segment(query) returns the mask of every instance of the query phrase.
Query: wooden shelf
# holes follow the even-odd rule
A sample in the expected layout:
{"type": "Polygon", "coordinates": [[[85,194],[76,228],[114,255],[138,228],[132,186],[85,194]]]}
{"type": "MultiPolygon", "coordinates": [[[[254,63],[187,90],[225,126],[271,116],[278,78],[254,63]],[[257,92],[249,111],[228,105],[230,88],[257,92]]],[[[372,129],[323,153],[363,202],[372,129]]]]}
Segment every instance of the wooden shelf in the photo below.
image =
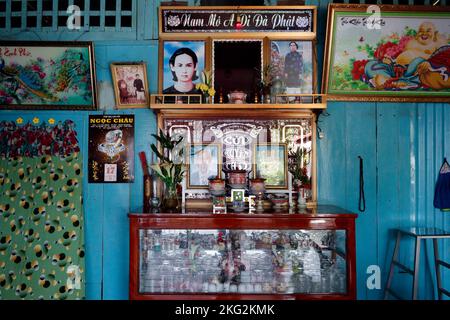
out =
{"type": "MultiPolygon", "coordinates": [[[[291,97],[295,97],[306,100],[317,101],[313,103],[269,103],[271,104],[263,103],[256,103],[234,104],[228,103],[224,104],[214,103],[169,103],[165,102],[166,98],[184,97],[181,95],[160,95],[156,94],[151,96],[150,103],[150,108],[154,110],[169,109],[208,109],[212,110],[216,109],[251,110],[271,109],[274,110],[297,110],[301,109],[305,110],[318,109],[326,109],[326,95],[318,94],[285,95],[281,95],[276,99],[281,101],[284,99],[291,97]]],[[[198,102],[198,95],[185,95],[184,98],[192,98],[196,96],[198,102]]]]}

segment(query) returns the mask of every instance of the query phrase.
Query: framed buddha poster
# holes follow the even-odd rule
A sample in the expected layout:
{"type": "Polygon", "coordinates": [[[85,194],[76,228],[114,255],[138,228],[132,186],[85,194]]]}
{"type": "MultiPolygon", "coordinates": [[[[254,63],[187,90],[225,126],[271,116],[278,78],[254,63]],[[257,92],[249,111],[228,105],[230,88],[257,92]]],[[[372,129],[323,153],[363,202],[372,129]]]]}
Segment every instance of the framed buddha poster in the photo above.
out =
{"type": "Polygon", "coordinates": [[[446,102],[450,101],[450,11],[435,6],[351,5],[343,5],[331,4],[328,11],[328,26],[322,92],[327,94],[328,100],[395,101],[425,101],[446,102]]]}

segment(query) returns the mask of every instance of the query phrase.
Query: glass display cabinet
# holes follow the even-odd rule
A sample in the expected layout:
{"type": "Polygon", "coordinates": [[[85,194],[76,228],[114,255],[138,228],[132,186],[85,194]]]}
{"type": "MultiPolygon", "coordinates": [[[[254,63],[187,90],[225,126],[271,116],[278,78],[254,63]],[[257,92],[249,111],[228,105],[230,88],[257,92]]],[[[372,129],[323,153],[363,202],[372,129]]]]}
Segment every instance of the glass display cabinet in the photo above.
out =
{"type": "Polygon", "coordinates": [[[356,299],[355,279],[355,244],[354,221],[357,215],[333,206],[318,206],[313,209],[305,209],[274,214],[232,214],[220,215],[191,211],[178,214],[157,213],[149,214],[130,214],[130,299],[356,299]]]}

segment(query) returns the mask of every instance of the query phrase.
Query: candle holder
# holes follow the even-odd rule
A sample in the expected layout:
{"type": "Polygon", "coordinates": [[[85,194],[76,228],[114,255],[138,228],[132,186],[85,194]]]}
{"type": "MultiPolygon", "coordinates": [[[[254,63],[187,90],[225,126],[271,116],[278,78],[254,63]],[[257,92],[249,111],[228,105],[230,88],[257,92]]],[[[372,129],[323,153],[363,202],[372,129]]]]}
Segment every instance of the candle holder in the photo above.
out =
{"type": "Polygon", "coordinates": [[[225,194],[225,180],[220,178],[221,177],[214,177],[216,178],[209,179],[209,191],[211,195],[216,196],[224,196],[225,194]]]}
{"type": "Polygon", "coordinates": [[[261,178],[255,178],[249,180],[249,188],[250,194],[256,195],[258,199],[262,199],[264,197],[265,191],[265,180],[267,179],[261,178]]]}
{"type": "Polygon", "coordinates": [[[227,172],[228,178],[228,183],[231,188],[236,189],[241,189],[246,188],[247,182],[247,171],[243,170],[233,170],[227,172]]]}

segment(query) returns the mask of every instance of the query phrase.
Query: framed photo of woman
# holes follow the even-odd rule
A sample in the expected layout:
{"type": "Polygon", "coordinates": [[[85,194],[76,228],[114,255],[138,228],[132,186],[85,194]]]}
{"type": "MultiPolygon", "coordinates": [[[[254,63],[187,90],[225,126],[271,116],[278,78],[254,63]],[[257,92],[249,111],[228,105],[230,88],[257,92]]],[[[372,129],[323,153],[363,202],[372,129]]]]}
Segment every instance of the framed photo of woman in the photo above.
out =
{"type": "Polygon", "coordinates": [[[266,189],[288,189],[287,164],[287,145],[284,143],[269,143],[267,144],[256,144],[254,147],[254,167],[255,177],[260,177],[265,179],[266,189]]]}
{"type": "Polygon", "coordinates": [[[281,80],[284,85],[285,93],[288,94],[310,94],[315,92],[316,87],[315,83],[316,79],[314,55],[314,46],[312,41],[290,40],[272,40],[270,43],[270,62],[273,67],[273,71],[275,78],[281,80]]]}
{"type": "Polygon", "coordinates": [[[145,108],[149,106],[148,83],[146,69],[146,63],[142,62],[130,62],[123,63],[117,62],[110,65],[117,108],[145,108]]]}
{"type": "Polygon", "coordinates": [[[205,68],[205,41],[163,41],[161,47],[163,51],[160,55],[160,67],[159,92],[166,94],[201,94],[200,90],[196,89],[196,84],[199,83],[201,73],[205,68]]]}
{"type": "Polygon", "coordinates": [[[186,153],[188,166],[187,175],[187,189],[204,188],[208,188],[209,178],[216,177],[221,174],[221,149],[219,144],[188,144],[186,153]]]}

